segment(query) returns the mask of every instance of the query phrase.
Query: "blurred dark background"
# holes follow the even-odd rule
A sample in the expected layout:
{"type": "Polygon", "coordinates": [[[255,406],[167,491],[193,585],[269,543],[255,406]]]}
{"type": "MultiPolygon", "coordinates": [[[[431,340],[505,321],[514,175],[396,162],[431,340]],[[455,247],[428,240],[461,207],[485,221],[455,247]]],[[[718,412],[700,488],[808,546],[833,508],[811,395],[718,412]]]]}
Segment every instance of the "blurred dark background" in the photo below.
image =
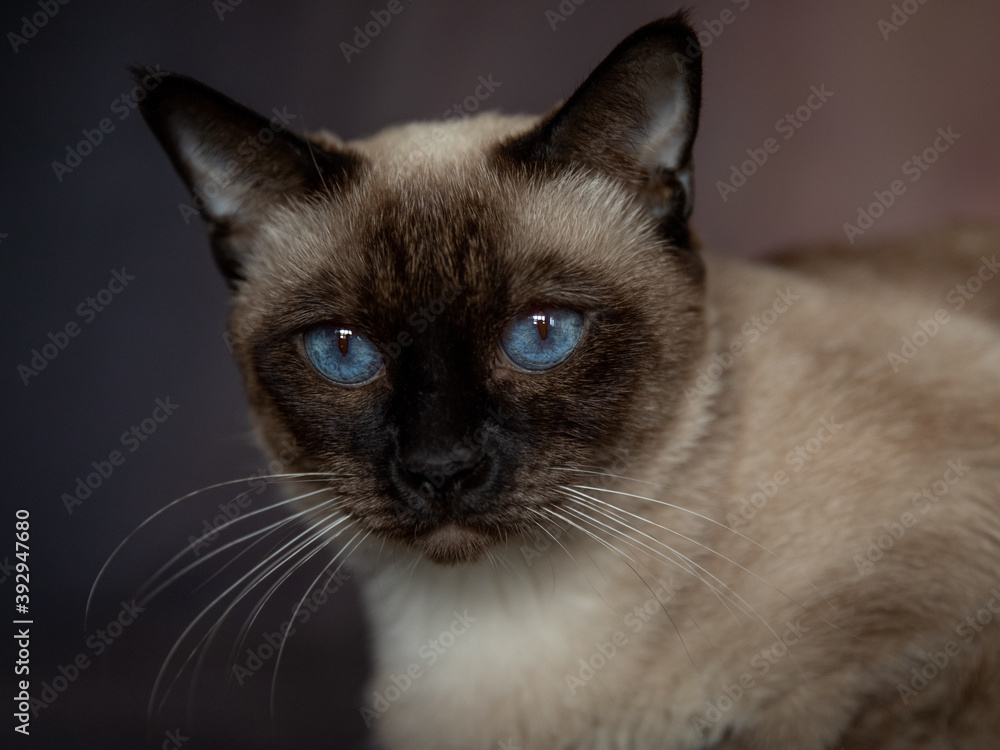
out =
{"type": "MultiPolygon", "coordinates": [[[[123,65],[138,62],[190,74],[263,112],[286,108],[298,129],[330,128],[349,140],[394,122],[437,118],[472,94],[481,75],[501,82],[483,108],[539,113],[570,92],[617,42],[642,23],[678,9],[674,3],[549,0],[476,3],[453,0],[401,0],[404,9],[348,63],[341,48],[386,2],[190,0],[140,3],[7,0],[0,9],[0,72],[4,109],[0,251],[4,337],[5,488],[0,501],[0,595],[5,613],[14,605],[14,509],[31,512],[31,682],[36,698],[47,682],[56,698],[34,718],[29,739],[11,732],[14,656],[9,636],[0,656],[6,705],[3,747],[61,748],[236,747],[350,748],[367,736],[358,709],[367,656],[362,612],[352,584],[341,587],[289,641],[278,678],[273,722],[268,709],[273,659],[242,684],[226,674],[227,659],[249,609],[234,612],[235,627],[220,631],[193,691],[187,670],[160,711],[147,723],[146,706],[158,668],[177,637],[213,598],[195,585],[219,565],[171,587],[128,626],[107,628],[140,585],[239,495],[231,486],[206,492],[158,518],[116,557],[98,591],[90,623],[83,624],[87,594],[104,561],[133,528],[171,500],[196,489],[267,470],[250,437],[240,381],[222,334],[228,298],[197,219],[186,223],[177,205],[189,199],[138,113],[120,100],[132,87],[123,65]],[[108,474],[81,504],[65,503],[96,464],[108,474]],[[105,134],[78,162],[66,153],[106,119],[105,134]],[[151,421],[159,398],[178,407],[164,422],[151,421]],[[118,293],[103,291],[121,270],[133,279],[118,293]],[[34,375],[33,354],[51,342],[58,342],[34,375]],[[120,466],[104,465],[114,449],[123,452],[120,466]],[[146,439],[122,444],[134,425],[146,439]],[[59,337],[69,322],[78,335],[59,337]],[[97,630],[118,635],[105,643],[97,630]]],[[[956,217],[1000,217],[1000,45],[1000,5],[993,0],[877,2],[698,0],[685,3],[705,42],[705,101],[696,157],[698,183],[695,223],[715,253],[749,256],[792,243],[845,239],[843,226],[902,174],[906,161],[932,145],[940,127],[960,136],[872,227],[862,239],[928,227],[956,217]],[[739,189],[722,196],[718,185],[770,136],[781,146],[739,189]],[[801,109],[797,127],[776,122],[807,104],[813,87],[833,93],[816,110],[801,109]]],[[[320,569],[312,568],[289,580],[252,624],[243,652],[281,622],[320,569]]]]}

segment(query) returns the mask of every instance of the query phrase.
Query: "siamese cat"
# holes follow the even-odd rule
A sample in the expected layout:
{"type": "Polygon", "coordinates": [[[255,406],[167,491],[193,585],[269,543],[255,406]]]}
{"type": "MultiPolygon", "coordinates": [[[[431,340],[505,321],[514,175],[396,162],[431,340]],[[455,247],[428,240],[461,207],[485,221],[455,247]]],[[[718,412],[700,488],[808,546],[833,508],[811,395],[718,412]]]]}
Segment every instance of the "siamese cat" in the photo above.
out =
{"type": "Polygon", "coordinates": [[[191,192],[208,228],[214,257],[233,292],[230,332],[261,443],[271,452],[298,446],[286,468],[305,527],[266,564],[279,573],[321,549],[335,572],[346,559],[362,583],[376,664],[359,709],[377,747],[389,750],[832,749],[996,748],[1000,724],[1000,231],[963,225],[863,249],[807,248],[756,265],[705,256],[689,223],[693,203],[692,148],[699,120],[702,51],[682,14],[646,25],[621,42],[562,106],[541,117],[483,114],[445,123],[413,123],[348,143],[327,132],[299,135],[183,75],[167,75],[141,105],[144,116],[191,192]]]}

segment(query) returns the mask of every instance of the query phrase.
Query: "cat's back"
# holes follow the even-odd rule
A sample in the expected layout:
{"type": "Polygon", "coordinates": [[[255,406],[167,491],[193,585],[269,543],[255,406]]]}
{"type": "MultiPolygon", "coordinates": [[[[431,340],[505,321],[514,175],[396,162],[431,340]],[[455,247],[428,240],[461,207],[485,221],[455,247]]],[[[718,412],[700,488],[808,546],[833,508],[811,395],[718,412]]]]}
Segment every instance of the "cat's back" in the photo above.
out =
{"type": "MultiPolygon", "coordinates": [[[[823,418],[850,422],[845,430],[858,433],[845,446],[831,439],[831,466],[860,468],[878,458],[892,455],[911,482],[919,480],[929,457],[948,452],[978,457],[1000,472],[1000,226],[960,226],[857,250],[826,248],[816,253],[785,254],[777,263],[712,262],[708,273],[709,359],[696,386],[706,386],[706,381],[728,380],[740,393],[741,430],[765,454],[769,445],[802,437],[823,418]],[[857,461],[845,461],[844,451],[858,451],[857,461]]],[[[824,451],[818,452],[814,463],[825,464],[824,451]]],[[[893,464],[879,467],[887,477],[893,464]]],[[[1000,517],[1000,493],[995,506],[1000,517]]]]}
{"type": "MultiPolygon", "coordinates": [[[[1000,225],[960,224],[864,247],[824,246],[785,252],[756,264],[710,260],[708,299],[709,322],[714,338],[708,348],[729,351],[734,366],[744,364],[748,374],[767,371],[772,381],[787,373],[793,381],[797,368],[816,368],[811,385],[841,391],[854,389],[886,397],[936,386],[939,405],[965,394],[984,404],[1000,392],[1000,248],[1000,225]]],[[[1000,421],[1000,411],[991,416],[1000,421]]]]}
{"type": "Polygon", "coordinates": [[[931,230],[873,243],[859,243],[855,245],[834,244],[782,250],[767,259],[771,264],[807,275],[825,283],[876,290],[888,284],[928,304],[939,304],[955,312],[970,313],[1000,322],[1000,226],[993,222],[957,222],[931,230]]]}
{"type": "MultiPolygon", "coordinates": [[[[761,486],[759,501],[736,504],[726,523],[791,563],[773,571],[771,582],[791,592],[805,579],[816,589],[798,598],[816,621],[836,626],[814,644],[829,658],[842,659],[844,675],[862,675],[872,706],[855,705],[859,747],[922,747],[894,717],[892,706],[925,711],[953,724],[973,720],[967,747],[984,747],[977,732],[997,732],[990,702],[1000,700],[1000,683],[984,681],[980,666],[1000,659],[1000,626],[974,633],[961,624],[992,603],[1000,570],[1000,265],[1000,229],[980,226],[950,228],[879,246],[784,255],[777,264],[710,263],[709,274],[710,344],[696,387],[708,390],[724,382],[738,394],[729,416],[736,422],[733,470],[723,496],[749,498],[761,486]],[[951,644],[956,652],[945,679],[911,684],[912,669],[923,667],[922,655],[951,644]]],[[[782,602],[782,594],[762,588],[756,593],[792,618],[797,606],[782,602]]],[[[751,550],[744,559],[752,565],[767,562],[751,550]]],[[[810,640],[798,647],[801,660],[809,659],[810,640]]],[[[789,669],[789,690],[800,679],[789,669]]]]}

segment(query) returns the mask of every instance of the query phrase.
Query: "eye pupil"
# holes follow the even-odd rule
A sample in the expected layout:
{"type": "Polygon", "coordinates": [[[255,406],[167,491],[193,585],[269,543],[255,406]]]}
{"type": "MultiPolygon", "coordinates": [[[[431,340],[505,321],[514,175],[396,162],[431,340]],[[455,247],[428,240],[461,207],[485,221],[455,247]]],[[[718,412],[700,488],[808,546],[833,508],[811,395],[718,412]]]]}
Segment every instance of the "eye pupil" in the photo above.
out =
{"type": "Polygon", "coordinates": [[[338,347],[341,355],[347,357],[349,350],[349,341],[351,334],[351,330],[341,329],[338,333],[338,347]]]}
{"type": "Polygon", "coordinates": [[[548,316],[544,314],[537,314],[533,316],[536,324],[539,335],[542,340],[546,340],[548,337],[548,331],[549,325],[548,320],[548,316]]]}

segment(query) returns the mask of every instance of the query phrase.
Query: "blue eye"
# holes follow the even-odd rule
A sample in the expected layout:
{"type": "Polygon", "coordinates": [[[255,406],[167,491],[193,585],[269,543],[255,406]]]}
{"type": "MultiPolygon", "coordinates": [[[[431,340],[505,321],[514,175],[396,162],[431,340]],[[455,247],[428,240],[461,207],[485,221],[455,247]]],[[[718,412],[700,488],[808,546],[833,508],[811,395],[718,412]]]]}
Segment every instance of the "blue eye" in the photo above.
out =
{"type": "Polygon", "coordinates": [[[319,326],[308,331],[304,337],[304,341],[306,352],[314,366],[326,377],[339,384],[349,385],[365,383],[376,377],[382,369],[383,360],[378,350],[367,337],[349,328],[330,326],[319,326]]]}
{"type": "Polygon", "coordinates": [[[548,370],[566,360],[575,348],[581,337],[583,329],[583,316],[570,310],[548,309],[516,317],[508,324],[501,341],[503,351],[513,363],[527,370],[538,371],[548,370]]]}

